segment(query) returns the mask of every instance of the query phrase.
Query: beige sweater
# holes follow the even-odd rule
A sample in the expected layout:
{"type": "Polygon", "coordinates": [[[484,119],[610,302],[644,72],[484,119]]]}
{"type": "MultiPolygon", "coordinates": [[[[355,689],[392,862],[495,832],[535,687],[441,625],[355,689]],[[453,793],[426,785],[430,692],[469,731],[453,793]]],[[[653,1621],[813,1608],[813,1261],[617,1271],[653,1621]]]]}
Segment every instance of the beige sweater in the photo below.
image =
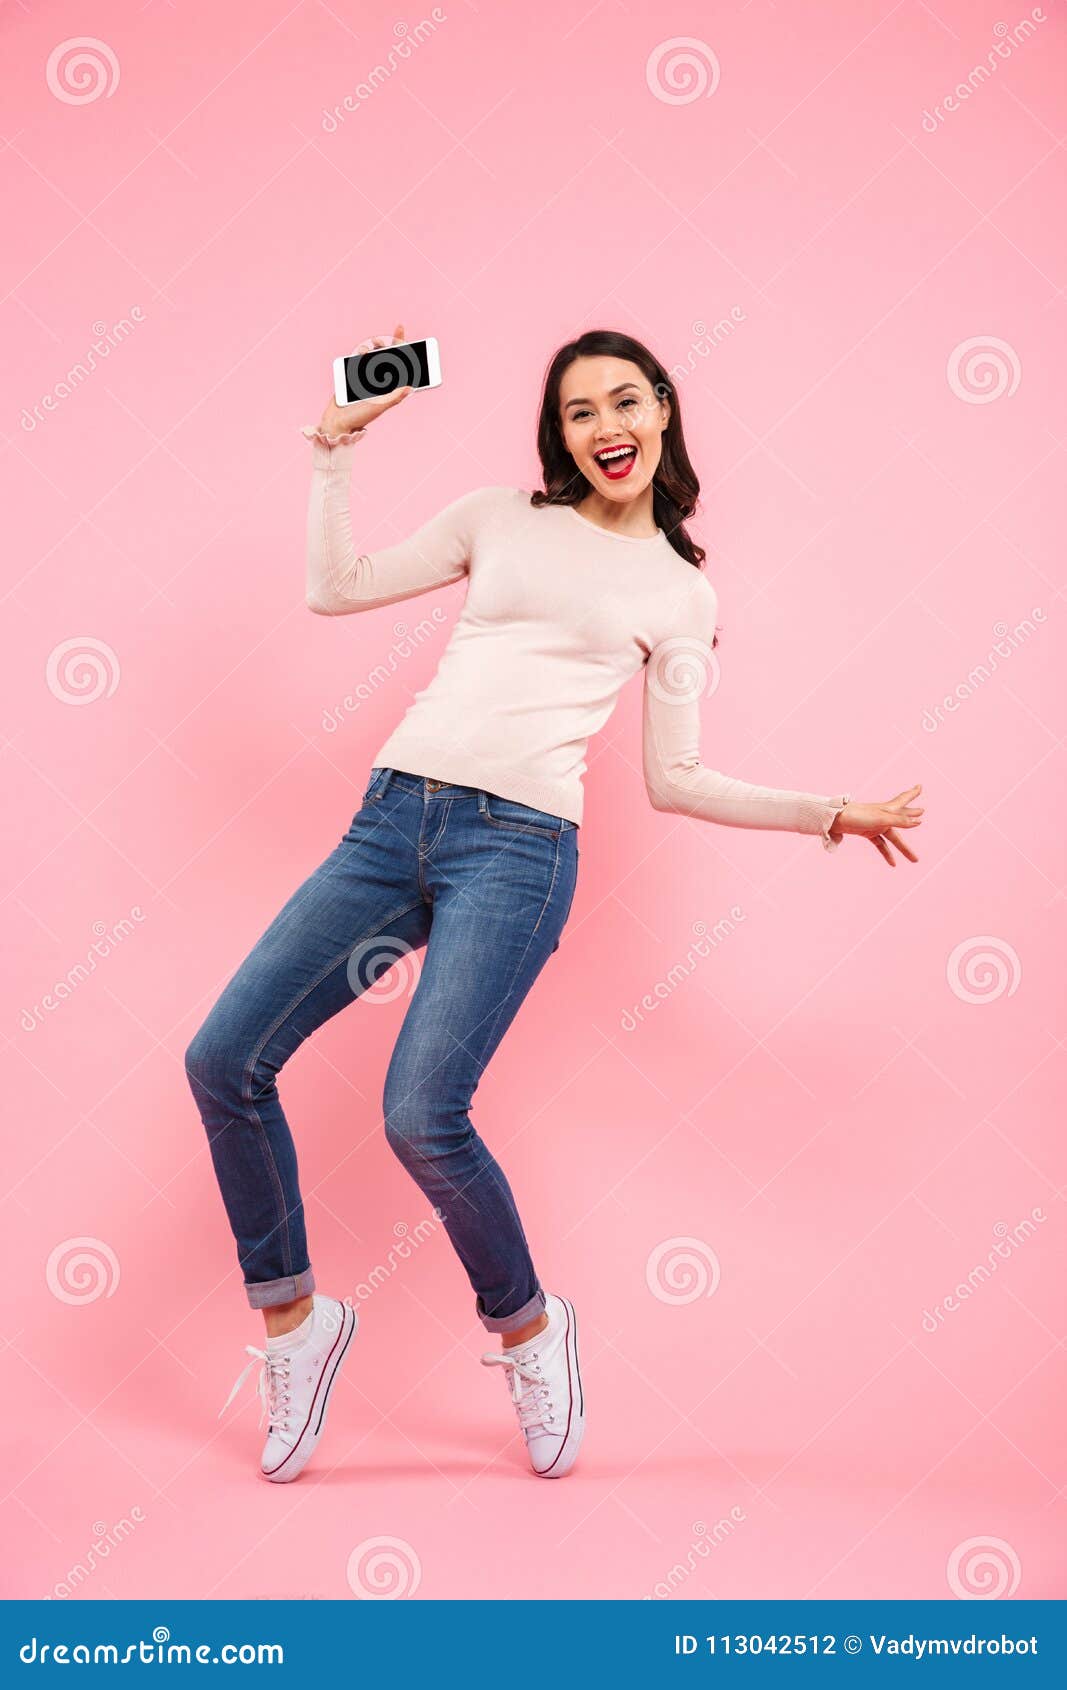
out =
{"type": "Polygon", "coordinates": [[[351,534],[350,473],[354,447],[366,433],[331,438],[307,427],[313,462],[307,526],[306,602],[317,614],[337,615],[385,607],[464,579],[465,598],[435,674],[373,757],[373,764],[480,788],[582,824],[586,745],[608,720],[626,680],[643,668],[643,776],[652,807],[732,826],[820,835],[828,851],[836,848],[827,831],[850,795],[825,796],[746,783],[705,766],[700,757],[700,696],[717,682],[718,664],[712,652],[718,597],[705,575],[675,552],[661,530],[648,539],[610,533],[567,506],[532,507],[525,492],[511,486],[481,486],[453,500],[400,543],[358,553],[351,534]]]}

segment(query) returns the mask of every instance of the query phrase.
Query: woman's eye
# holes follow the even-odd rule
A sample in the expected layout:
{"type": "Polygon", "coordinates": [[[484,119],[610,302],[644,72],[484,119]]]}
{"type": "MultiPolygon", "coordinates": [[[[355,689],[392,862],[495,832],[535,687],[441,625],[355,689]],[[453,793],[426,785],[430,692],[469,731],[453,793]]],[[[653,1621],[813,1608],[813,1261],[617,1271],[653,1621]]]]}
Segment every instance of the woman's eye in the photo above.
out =
{"type": "MultiPolygon", "coordinates": [[[[638,399],[632,395],[619,402],[621,406],[634,406],[638,405],[638,399]]],[[[572,414],[572,421],[579,421],[585,418],[591,414],[588,410],[584,410],[572,414]]]]}

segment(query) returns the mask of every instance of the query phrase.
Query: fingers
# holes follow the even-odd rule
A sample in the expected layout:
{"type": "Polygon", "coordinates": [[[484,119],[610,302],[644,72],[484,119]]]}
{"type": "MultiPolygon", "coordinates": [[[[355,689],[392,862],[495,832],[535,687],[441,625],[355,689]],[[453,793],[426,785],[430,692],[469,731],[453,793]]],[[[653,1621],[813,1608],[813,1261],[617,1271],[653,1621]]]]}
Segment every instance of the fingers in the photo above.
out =
{"type": "Polygon", "coordinates": [[[371,351],[375,348],[388,346],[403,340],[403,324],[398,324],[392,336],[379,335],[365,338],[355,349],[352,356],[371,351]]]}
{"type": "Polygon", "coordinates": [[[867,836],[888,865],[895,868],[896,862],[890,849],[890,843],[904,858],[916,864],[919,859],[906,843],[901,840],[894,827],[887,827],[883,833],[867,836]]]}
{"type": "Polygon", "coordinates": [[[908,844],[897,836],[895,827],[885,829],[885,836],[906,859],[915,862],[919,860],[908,844]]]}
{"type": "Polygon", "coordinates": [[[409,386],[403,386],[381,396],[365,400],[364,404],[373,409],[373,416],[378,416],[385,410],[390,408],[403,401],[413,389],[409,386]]]}

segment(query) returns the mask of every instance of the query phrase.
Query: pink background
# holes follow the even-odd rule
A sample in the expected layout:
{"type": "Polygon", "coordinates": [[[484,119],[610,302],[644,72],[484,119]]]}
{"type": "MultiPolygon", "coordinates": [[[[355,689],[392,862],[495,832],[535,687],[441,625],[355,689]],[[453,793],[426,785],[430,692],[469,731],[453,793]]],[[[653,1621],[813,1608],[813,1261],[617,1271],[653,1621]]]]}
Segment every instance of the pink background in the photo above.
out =
{"type": "MultiPolygon", "coordinates": [[[[387,1587],[411,1596],[1063,1597],[1064,1567],[1062,669],[1063,23],[1057,6],[949,111],[944,99],[1026,13],[954,0],[787,5],[451,7],[353,110],[343,106],[403,35],[393,8],[266,4],[9,8],[5,15],[4,491],[7,567],[5,823],[6,1247],[17,1289],[5,1312],[7,1595],[62,1595],[94,1542],[110,1548],[73,1592],[90,1597],[362,1595],[364,1544],[386,1538],[387,1587]],[[543,1280],[573,1297],[582,1324],[590,1419],[581,1464],[564,1486],[531,1477],[464,1278],[443,1234],[425,1240],[361,1306],[362,1328],[314,1465],[288,1492],[259,1482],[255,1399],[215,1416],[262,1323],[249,1311],[181,1056],[220,988],[281,903],[348,827],[375,751],[436,662],[460,594],[326,624],[302,600],[308,449],[297,429],[321,414],[332,356],[396,322],[440,337],[446,381],[361,447],[353,499],[363,545],[391,542],[464,490],[488,483],[537,484],[533,432],[541,372],[557,344],[586,326],[615,326],[645,337],[677,374],[722,627],[720,688],[704,704],[706,762],[747,779],[881,800],[920,780],[928,816],[894,871],[859,839],[828,857],[811,838],[719,828],[653,812],[640,779],[638,685],[591,749],[579,887],[563,945],[489,1068],[474,1117],[515,1183],[543,1280]],[[51,52],[88,29],[114,58],[88,99],[67,98],[51,52]],[[435,631],[330,732],[323,721],[435,607],[435,631]],[[64,374],[124,318],[107,359],[67,392],[64,374]],[[95,939],[126,920],[127,936],[56,999],[95,939]],[[997,1271],[937,1321],[933,1316],[1001,1240],[997,1271]],[[696,82],[671,83],[672,38],[696,35],[696,82]],[[82,1237],[98,1261],[82,1292],[61,1258],[82,1237]],[[993,337],[992,363],[966,374],[965,342],[993,337]],[[669,1264],[686,1247],[698,1258],[692,1297],[669,1264]],[[725,918],[733,929],[703,958],[693,941],[725,918]]],[[[348,1297],[427,1209],[380,1134],[381,1083],[407,998],[355,1005],[300,1050],[281,1080],[301,1159],[320,1287],[348,1297]]]]}

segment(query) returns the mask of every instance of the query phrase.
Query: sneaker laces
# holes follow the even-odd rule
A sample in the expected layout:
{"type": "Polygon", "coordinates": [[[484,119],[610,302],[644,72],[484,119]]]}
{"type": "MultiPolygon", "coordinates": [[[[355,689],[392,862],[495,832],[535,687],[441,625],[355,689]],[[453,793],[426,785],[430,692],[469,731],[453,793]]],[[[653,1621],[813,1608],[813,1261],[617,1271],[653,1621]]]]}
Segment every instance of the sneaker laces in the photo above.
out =
{"type": "Polygon", "coordinates": [[[524,1432],[534,1426],[540,1426],[547,1430],[554,1430],[550,1423],[556,1419],[549,1384],[545,1381],[536,1350],[525,1359],[505,1351],[485,1353],[481,1358],[483,1365],[501,1365],[509,1370],[506,1376],[510,1395],[515,1407],[520,1427],[524,1432]]]}
{"type": "Polygon", "coordinates": [[[220,1418],[234,1399],[257,1359],[261,1364],[257,1385],[257,1392],[262,1406],[258,1424],[262,1427],[264,1416],[269,1416],[268,1433],[290,1430],[288,1418],[291,1411],[291,1356],[287,1354],[273,1354],[250,1344],[245,1346],[246,1351],[254,1359],[245,1365],[234,1384],[226,1401],[219,1413],[220,1418]]]}

